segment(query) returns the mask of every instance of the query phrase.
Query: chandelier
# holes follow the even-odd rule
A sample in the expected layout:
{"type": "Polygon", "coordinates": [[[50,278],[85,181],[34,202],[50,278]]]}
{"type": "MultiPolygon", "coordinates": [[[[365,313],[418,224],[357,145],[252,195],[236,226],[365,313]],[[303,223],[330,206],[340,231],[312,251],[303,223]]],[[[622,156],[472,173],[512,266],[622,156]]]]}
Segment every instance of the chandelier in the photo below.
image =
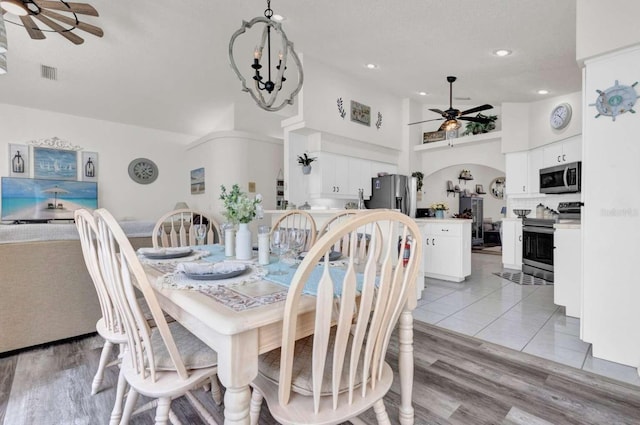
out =
{"type": "Polygon", "coordinates": [[[280,22],[271,19],[274,11],[270,8],[270,0],[267,0],[267,8],[264,13],[264,17],[256,17],[249,22],[243,21],[241,28],[232,35],[229,45],[229,56],[232,67],[242,84],[242,90],[250,94],[260,108],[269,111],[277,111],[288,105],[292,105],[295,97],[302,88],[303,80],[303,72],[301,63],[293,47],[293,43],[288,40],[280,22]],[[244,68],[247,72],[252,69],[250,77],[253,82],[246,83],[248,79],[238,68],[234,59],[234,45],[238,37],[254,26],[263,26],[261,37],[253,52],[253,62],[248,66],[244,68]],[[292,57],[297,71],[297,86],[290,91],[283,90],[283,85],[288,79],[284,77],[287,69],[287,60],[292,57]],[[275,47],[279,45],[274,40],[274,50],[272,50],[272,37],[280,39],[281,43],[276,53],[275,47]]]}

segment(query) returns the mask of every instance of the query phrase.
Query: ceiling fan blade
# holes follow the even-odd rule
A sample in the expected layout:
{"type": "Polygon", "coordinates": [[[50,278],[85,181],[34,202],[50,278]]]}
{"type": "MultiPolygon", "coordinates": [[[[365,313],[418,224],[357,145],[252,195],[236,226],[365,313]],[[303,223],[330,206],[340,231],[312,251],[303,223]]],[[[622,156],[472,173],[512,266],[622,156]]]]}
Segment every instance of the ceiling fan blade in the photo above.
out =
{"type": "Polygon", "coordinates": [[[410,123],[407,125],[410,125],[421,124],[422,123],[434,121],[442,120],[445,118],[438,118],[434,119],[426,120],[410,123]]]}
{"type": "Polygon", "coordinates": [[[85,3],[75,3],[56,1],[34,0],[35,4],[41,8],[45,9],[49,9],[58,10],[64,11],[93,16],[99,16],[97,10],[90,5],[85,3]]]}
{"type": "Polygon", "coordinates": [[[45,9],[41,9],[40,14],[44,15],[57,20],[71,26],[75,26],[77,28],[101,38],[104,34],[102,29],[96,26],[82,22],[78,22],[74,19],[45,9]]]}
{"type": "Polygon", "coordinates": [[[471,113],[478,112],[493,108],[493,106],[488,104],[483,104],[485,105],[478,106],[464,111],[459,114],[461,115],[465,115],[471,113]]]}
{"type": "Polygon", "coordinates": [[[486,118],[474,117],[460,117],[457,119],[461,120],[470,121],[479,123],[483,124],[487,124],[491,122],[491,120],[486,118]]]}
{"type": "Polygon", "coordinates": [[[445,112],[439,109],[428,109],[431,111],[437,113],[444,116],[445,112]]]}
{"type": "Polygon", "coordinates": [[[35,17],[53,30],[59,33],[73,43],[77,45],[81,44],[85,41],[80,37],[67,30],[63,27],[45,16],[40,15],[35,15],[35,17]]]}
{"type": "Polygon", "coordinates": [[[44,34],[38,27],[31,17],[28,15],[20,16],[20,19],[23,25],[32,39],[44,39],[46,38],[44,34]]]}

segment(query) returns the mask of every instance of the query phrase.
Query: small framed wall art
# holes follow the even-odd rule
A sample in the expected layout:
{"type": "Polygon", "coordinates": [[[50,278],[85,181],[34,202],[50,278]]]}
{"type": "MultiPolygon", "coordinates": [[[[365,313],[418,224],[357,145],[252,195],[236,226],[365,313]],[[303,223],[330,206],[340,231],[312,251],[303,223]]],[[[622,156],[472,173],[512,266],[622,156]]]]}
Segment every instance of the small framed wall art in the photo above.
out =
{"type": "Polygon", "coordinates": [[[9,144],[9,177],[23,177],[28,178],[30,177],[29,170],[29,149],[27,145],[17,144],[9,144]]]}
{"type": "Polygon", "coordinates": [[[82,152],[81,176],[81,180],[86,181],[98,181],[98,152],[82,152]]]}
{"type": "Polygon", "coordinates": [[[190,183],[191,190],[191,194],[201,194],[205,193],[205,168],[199,168],[197,169],[191,170],[190,183]]]}
{"type": "Polygon", "coordinates": [[[370,106],[365,105],[355,101],[351,100],[351,111],[350,118],[351,116],[351,121],[359,123],[367,126],[371,126],[371,110],[370,106]]]}
{"type": "Polygon", "coordinates": [[[77,151],[37,147],[33,147],[34,167],[34,178],[39,179],[77,180],[77,151]]]}
{"type": "Polygon", "coordinates": [[[446,131],[433,131],[431,132],[424,132],[423,135],[423,144],[430,143],[438,141],[441,141],[446,139],[446,131]]]}

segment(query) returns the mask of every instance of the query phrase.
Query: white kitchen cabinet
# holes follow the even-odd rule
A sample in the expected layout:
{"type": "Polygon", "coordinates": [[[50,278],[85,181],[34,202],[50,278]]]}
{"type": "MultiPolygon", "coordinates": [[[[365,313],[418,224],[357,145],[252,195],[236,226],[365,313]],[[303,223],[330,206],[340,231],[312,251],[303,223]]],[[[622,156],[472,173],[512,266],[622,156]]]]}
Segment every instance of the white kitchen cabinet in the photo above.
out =
{"type": "Polygon", "coordinates": [[[501,225],[502,233],[502,262],[504,268],[520,270],[522,269],[522,255],[523,251],[522,232],[522,219],[504,218],[501,225]]]}
{"type": "Polygon", "coordinates": [[[505,155],[505,165],[506,175],[505,194],[510,195],[525,194],[529,193],[529,165],[528,152],[514,152],[505,155]]]}
{"type": "Polygon", "coordinates": [[[540,168],[543,168],[543,153],[542,149],[535,149],[528,152],[528,176],[529,174],[528,183],[529,193],[535,194],[540,193],[540,185],[539,172],[540,168]]]}
{"type": "Polygon", "coordinates": [[[425,277],[457,282],[461,282],[471,274],[471,220],[454,219],[450,220],[436,219],[419,219],[415,221],[420,225],[423,238],[423,264],[425,277]]]}
{"type": "Polygon", "coordinates": [[[564,141],[550,144],[543,147],[543,167],[549,167],[577,161],[581,161],[582,155],[582,140],[580,136],[574,137],[564,141]]]}
{"type": "Polygon", "coordinates": [[[581,258],[581,230],[579,225],[570,225],[556,224],[554,235],[554,304],[566,307],[565,312],[567,316],[581,318],[581,313],[582,261],[581,258]]]}
{"type": "Polygon", "coordinates": [[[308,177],[308,190],[311,198],[325,198],[358,199],[358,189],[364,189],[364,199],[371,198],[371,178],[379,172],[395,173],[398,167],[393,164],[389,164],[324,152],[314,152],[310,155],[319,159],[312,163],[312,170],[308,177]]]}

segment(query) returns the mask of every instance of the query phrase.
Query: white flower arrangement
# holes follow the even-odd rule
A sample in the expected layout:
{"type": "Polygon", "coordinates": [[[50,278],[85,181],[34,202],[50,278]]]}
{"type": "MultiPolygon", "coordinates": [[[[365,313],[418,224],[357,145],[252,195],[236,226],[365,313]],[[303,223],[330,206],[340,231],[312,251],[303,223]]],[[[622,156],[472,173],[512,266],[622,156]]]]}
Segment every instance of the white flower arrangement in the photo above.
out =
{"type": "Polygon", "coordinates": [[[221,192],[220,199],[223,200],[225,210],[224,214],[228,221],[234,224],[251,222],[256,216],[257,206],[261,201],[261,199],[250,199],[245,193],[241,192],[238,185],[234,184],[231,191],[227,193],[225,186],[221,184],[221,192]]]}
{"type": "Polygon", "coordinates": [[[436,210],[449,210],[448,204],[444,202],[438,202],[440,203],[435,203],[431,204],[430,208],[436,210]]]}

